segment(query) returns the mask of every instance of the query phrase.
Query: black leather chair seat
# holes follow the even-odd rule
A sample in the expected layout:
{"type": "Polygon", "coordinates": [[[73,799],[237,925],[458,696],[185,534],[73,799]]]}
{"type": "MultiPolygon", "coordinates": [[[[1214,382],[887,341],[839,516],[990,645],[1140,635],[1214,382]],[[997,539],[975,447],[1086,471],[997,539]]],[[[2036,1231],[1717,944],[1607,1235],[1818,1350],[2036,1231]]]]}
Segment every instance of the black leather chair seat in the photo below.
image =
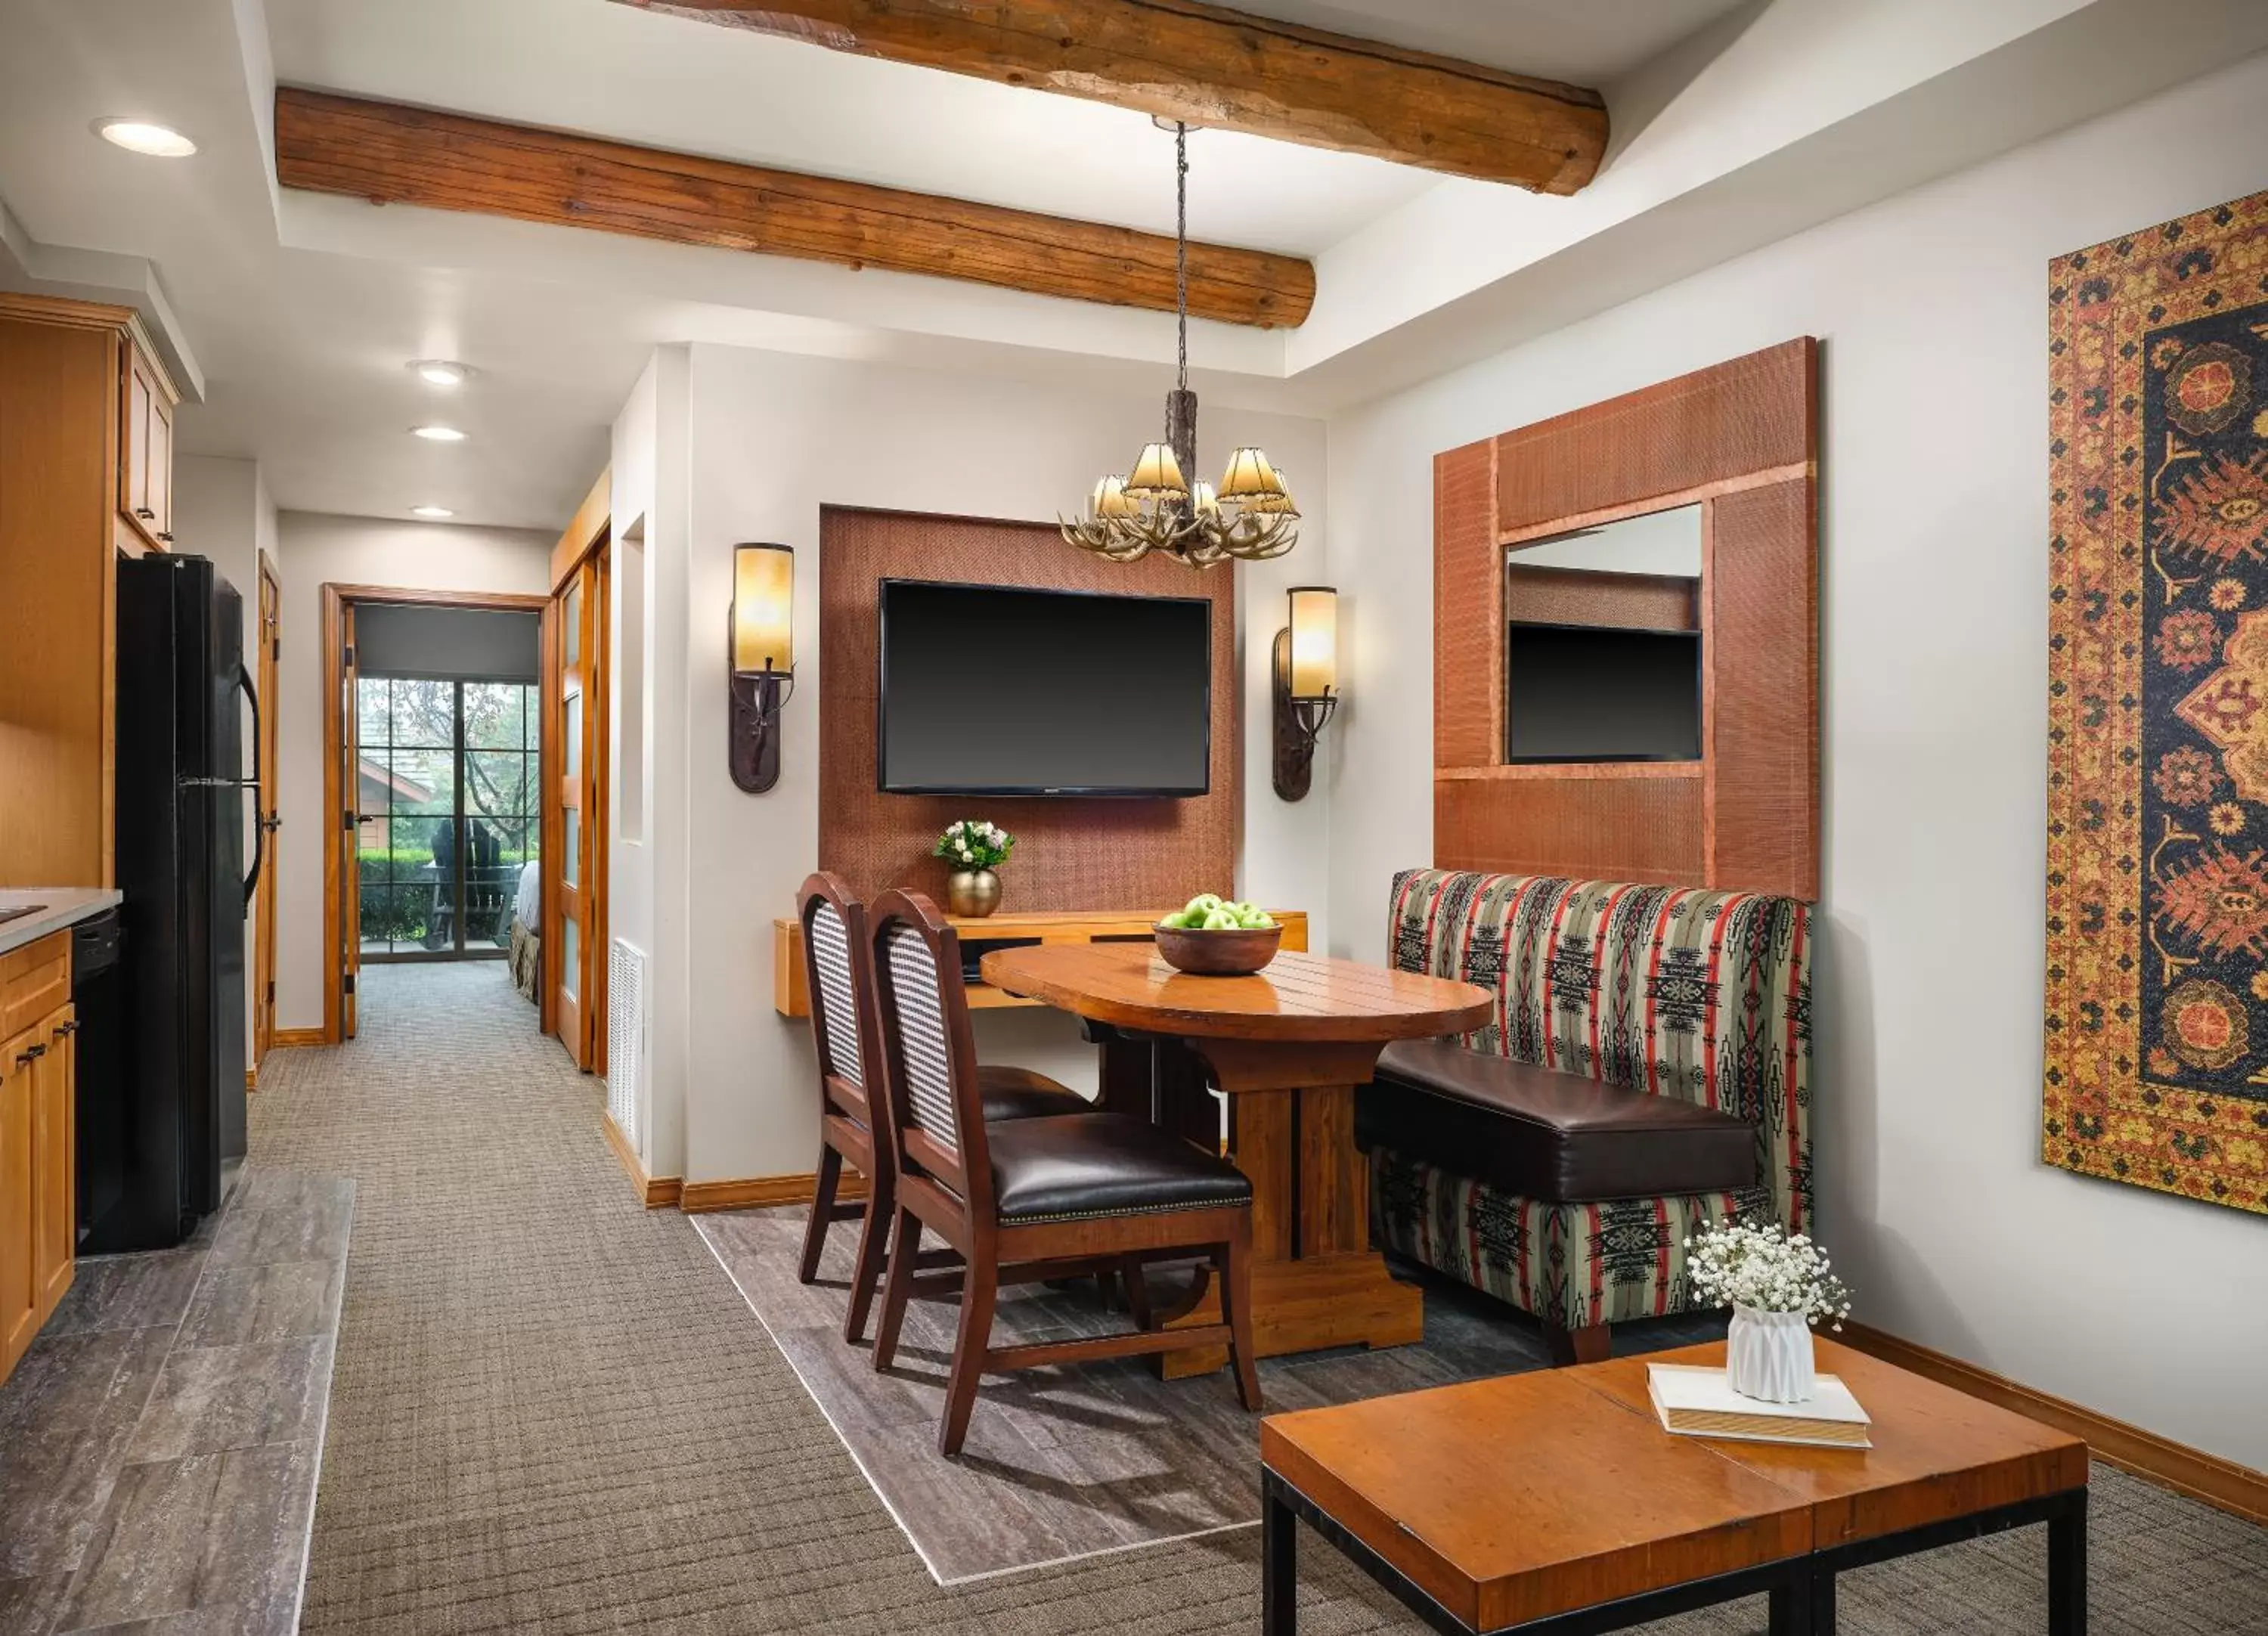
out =
{"type": "Polygon", "coordinates": [[[1027,1069],[1001,1065],[979,1065],[978,1077],[984,1118],[989,1122],[1092,1112],[1094,1104],[1049,1077],[1027,1069]]]}
{"type": "Polygon", "coordinates": [[[1122,1115],[1094,1112],[1073,1116],[1022,1118],[987,1126],[998,1217],[1005,1225],[1244,1205],[1251,1201],[1251,1183],[1235,1166],[1147,1123],[1122,1115]]]}
{"type": "Polygon", "coordinates": [[[1754,1123],[1669,1096],[1650,1095],[1447,1043],[1411,1040],[1388,1044],[1380,1058],[1373,1082],[1357,1093],[1357,1141],[1363,1148],[1385,1147],[1528,1198],[1566,1204],[1740,1190],[1756,1183],[1759,1153],[1754,1123]]]}

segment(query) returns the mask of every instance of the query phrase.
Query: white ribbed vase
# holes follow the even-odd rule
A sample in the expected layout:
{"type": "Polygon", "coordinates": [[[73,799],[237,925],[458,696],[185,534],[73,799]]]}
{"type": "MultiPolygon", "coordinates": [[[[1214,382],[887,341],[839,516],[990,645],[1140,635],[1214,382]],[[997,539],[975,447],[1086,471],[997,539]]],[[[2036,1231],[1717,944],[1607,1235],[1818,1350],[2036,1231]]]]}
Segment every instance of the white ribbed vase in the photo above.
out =
{"type": "Polygon", "coordinates": [[[1815,1370],[1812,1333],[1802,1313],[1766,1311],[1736,1304],[1728,1333],[1727,1383],[1736,1394],[1767,1402],[1791,1403],[1808,1400],[1815,1391],[1815,1370]]]}

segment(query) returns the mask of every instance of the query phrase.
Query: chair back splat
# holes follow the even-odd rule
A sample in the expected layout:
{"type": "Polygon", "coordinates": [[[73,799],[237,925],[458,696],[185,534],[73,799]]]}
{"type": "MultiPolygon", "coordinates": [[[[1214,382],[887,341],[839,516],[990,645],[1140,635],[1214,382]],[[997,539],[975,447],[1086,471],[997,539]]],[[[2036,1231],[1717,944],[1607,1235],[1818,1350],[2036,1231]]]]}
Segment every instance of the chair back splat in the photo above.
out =
{"type": "Polygon", "coordinates": [[[930,1176],[954,1197],[971,1220],[990,1220],[993,1209],[990,1155],[975,1047],[966,995],[958,976],[961,962],[957,933],[920,894],[892,890],[876,900],[872,910],[870,954],[875,969],[881,1059],[887,1065],[888,1128],[909,1174],[930,1176]]]}

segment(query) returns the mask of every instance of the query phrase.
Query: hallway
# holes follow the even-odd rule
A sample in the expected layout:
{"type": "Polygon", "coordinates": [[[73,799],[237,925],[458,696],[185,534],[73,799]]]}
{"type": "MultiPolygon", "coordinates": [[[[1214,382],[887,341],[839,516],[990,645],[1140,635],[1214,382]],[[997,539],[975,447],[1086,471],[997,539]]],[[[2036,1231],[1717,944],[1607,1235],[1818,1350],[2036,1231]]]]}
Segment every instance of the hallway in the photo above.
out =
{"type": "MultiPolygon", "coordinates": [[[[806,1631],[1193,1632],[1244,1627],[1256,1610],[1256,1533],[1249,1530],[940,1591],[728,1279],[680,1212],[643,1211],[600,1131],[600,1085],[574,1070],[497,963],[365,969],[359,1039],[340,1048],[286,1050],[269,1058],[252,1110],[252,1163],[353,1177],[358,1199],[303,1615],[304,1629],[380,1632],[806,1631]]],[[[1316,1556],[1308,1629],[1325,1633],[1402,1626],[1399,1612],[1316,1556]]]]}

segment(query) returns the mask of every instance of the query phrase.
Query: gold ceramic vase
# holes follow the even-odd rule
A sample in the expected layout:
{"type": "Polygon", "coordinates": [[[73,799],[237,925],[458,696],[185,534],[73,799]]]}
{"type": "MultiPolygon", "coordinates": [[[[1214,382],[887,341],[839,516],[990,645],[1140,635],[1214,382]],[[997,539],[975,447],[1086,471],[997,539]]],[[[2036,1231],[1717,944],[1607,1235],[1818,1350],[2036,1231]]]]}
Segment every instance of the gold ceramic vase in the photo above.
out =
{"type": "Polygon", "coordinates": [[[963,917],[983,917],[990,915],[998,909],[1002,893],[998,876],[990,867],[954,871],[949,875],[946,891],[947,909],[953,916],[963,917]]]}

